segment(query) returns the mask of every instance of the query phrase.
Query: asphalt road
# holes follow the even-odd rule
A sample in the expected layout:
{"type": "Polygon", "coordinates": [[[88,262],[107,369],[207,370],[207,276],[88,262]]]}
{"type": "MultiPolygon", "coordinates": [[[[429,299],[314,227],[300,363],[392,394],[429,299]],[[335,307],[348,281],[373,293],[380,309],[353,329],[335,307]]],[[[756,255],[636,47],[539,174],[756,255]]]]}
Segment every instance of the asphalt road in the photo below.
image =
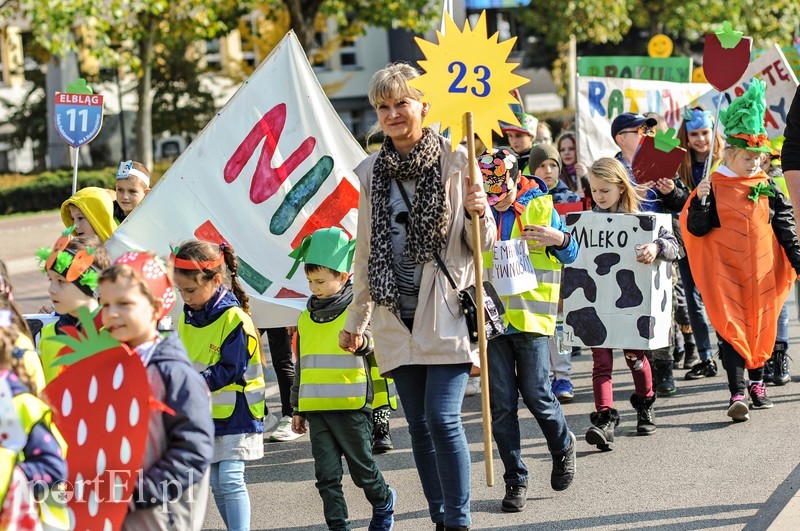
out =
{"type": "MultiPolygon", "coordinates": [[[[615,358],[615,401],[623,419],[614,452],[600,453],[583,441],[592,408],[590,355],[574,357],[575,402],[564,406],[568,424],[578,437],[577,476],[572,486],[561,494],[549,488],[550,458],[537,424],[521,403],[522,455],[530,470],[529,500],[523,513],[502,514],[499,503],[503,495],[502,465],[495,451],[495,485],[487,488],[483,455],[479,396],[464,399],[464,421],[472,455],[472,503],[473,529],[533,530],[588,529],[768,529],[800,529],[799,512],[783,511],[796,494],[800,479],[800,454],[797,407],[800,396],[800,378],[785,386],[768,388],[776,408],[751,412],[751,421],[734,425],[725,415],[728,397],[724,376],[691,382],[680,380],[678,395],[656,401],[657,432],[651,437],[635,436],[635,415],[627,400],[634,386],[620,354],[615,358]]],[[[320,499],[314,486],[313,465],[307,436],[291,443],[265,443],[265,458],[247,465],[246,476],[252,507],[252,528],[260,530],[325,530],[320,499]]],[[[9,266],[20,304],[26,312],[36,311],[46,300],[46,283],[34,266],[33,253],[37,246],[52,244],[62,227],[57,213],[29,217],[0,219],[0,256],[9,266]]],[[[399,411],[390,419],[396,450],[378,457],[379,465],[389,483],[398,490],[396,531],[432,529],[414,465],[404,418],[399,411]]],[[[372,510],[360,491],[345,476],[344,487],[354,529],[366,529],[372,510]]],[[[790,353],[800,352],[800,328],[795,304],[791,304],[790,353]]],[[[206,529],[225,529],[213,501],[207,509],[206,529]]],[[[273,379],[267,400],[273,410],[280,411],[273,379]]]]}

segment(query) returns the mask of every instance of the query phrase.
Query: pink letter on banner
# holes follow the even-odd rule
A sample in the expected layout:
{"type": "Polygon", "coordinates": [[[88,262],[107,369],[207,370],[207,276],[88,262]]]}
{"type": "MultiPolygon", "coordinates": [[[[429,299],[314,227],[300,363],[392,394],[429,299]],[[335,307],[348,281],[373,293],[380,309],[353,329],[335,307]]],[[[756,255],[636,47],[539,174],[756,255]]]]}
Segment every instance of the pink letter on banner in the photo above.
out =
{"type": "Polygon", "coordinates": [[[278,143],[286,121],[286,104],[282,103],[274,107],[259,120],[233,154],[224,169],[224,178],[227,183],[235,181],[248,161],[252,156],[261,140],[265,139],[264,145],[261,151],[250,189],[250,199],[255,204],[259,204],[269,199],[286,179],[312,152],[316,142],[313,137],[306,138],[294,152],[277,168],[272,167],[272,159],[276,151],[278,143]]]}

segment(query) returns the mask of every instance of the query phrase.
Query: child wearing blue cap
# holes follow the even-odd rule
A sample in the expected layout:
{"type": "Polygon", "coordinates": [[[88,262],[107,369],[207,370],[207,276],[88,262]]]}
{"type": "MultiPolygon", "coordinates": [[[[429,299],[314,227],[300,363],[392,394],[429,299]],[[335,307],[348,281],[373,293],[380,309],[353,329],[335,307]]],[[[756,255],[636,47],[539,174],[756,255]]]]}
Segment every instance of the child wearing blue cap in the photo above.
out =
{"type": "Polygon", "coordinates": [[[291,397],[293,409],[292,429],[297,433],[305,433],[309,428],[318,490],[322,499],[325,519],[329,529],[351,529],[342,487],[342,455],[347,461],[349,470],[355,484],[362,489],[374,509],[369,529],[391,529],[394,522],[395,490],[388,486],[373,457],[371,410],[374,390],[370,375],[370,364],[365,357],[373,351],[372,335],[366,329],[362,347],[352,353],[339,347],[338,334],[344,327],[348,305],[352,302],[353,294],[349,274],[356,243],[340,228],[320,229],[303,239],[301,245],[290,255],[297,261],[288,276],[292,276],[300,262],[304,262],[304,268],[312,294],[297,323],[297,359],[291,397]]]}

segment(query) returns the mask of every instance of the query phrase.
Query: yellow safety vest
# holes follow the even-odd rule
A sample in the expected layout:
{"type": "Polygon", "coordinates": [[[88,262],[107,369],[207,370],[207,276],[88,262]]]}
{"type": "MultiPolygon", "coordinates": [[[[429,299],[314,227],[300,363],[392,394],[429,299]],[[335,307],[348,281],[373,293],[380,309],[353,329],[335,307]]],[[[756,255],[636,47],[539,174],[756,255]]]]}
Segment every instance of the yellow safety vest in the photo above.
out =
{"type": "Polygon", "coordinates": [[[179,335],[196,370],[200,372],[219,362],[221,346],[232,332],[242,325],[246,338],[249,357],[248,365],[244,375],[245,386],[237,382],[227,385],[212,394],[212,418],[221,420],[230,418],[234,411],[238,393],[244,393],[251,415],[257,419],[264,418],[265,382],[261,358],[261,345],[254,325],[250,316],[237,306],[229,308],[212,323],[203,327],[196,327],[181,319],[178,328],[179,335]]]}
{"type": "Polygon", "coordinates": [[[298,408],[300,412],[358,410],[367,406],[368,376],[364,358],[353,354],[340,348],[338,344],[338,334],[343,329],[347,311],[343,312],[337,319],[326,323],[317,323],[313,322],[308,311],[304,309],[298,320],[298,331],[300,338],[300,357],[301,363],[298,408]]]}
{"type": "Polygon", "coordinates": [[[393,410],[397,410],[397,402],[395,385],[393,378],[382,377],[376,360],[374,354],[367,355],[367,361],[370,367],[370,378],[372,382],[373,390],[373,395],[372,408],[375,409],[388,405],[393,410]]]}
{"type": "MultiPolygon", "coordinates": [[[[27,436],[37,423],[44,422],[61,448],[62,455],[66,459],[67,445],[60,433],[52,422],[52,413],[48,405],[35,396],[29,393],[21,393],[13,397],[13,400],[20,425],[27,436]]],[[[66,503],[60,503],[53,491],[46,498],[44,503],[36,503],[42,523],[55,529],[66,530],[70,528],[69,516],[66,503]]],[[[24,460],[23,444],[21,448],[12,448],[0,447],[0,508],[8,492],[14,469],[17,463],[24,460]]],[[[7,382],[2,381],[0,385],[4,387],[10,392],[7,382]]]]}
{"type": "MultiPolygon", "coordinates": [[[[537,288],[521,294],[501,297],[505,306],[505,325],[511,324],[517,330],[545,335],[554,335],[560,290],[560,281],[562,265],[543,248],[530,251],[530,259],[535,272],[538,284],[537,288]]],[[[532,200],[520,216],[520,223],[514,222],[511,238],[517,238],[521,236],[520,226],[533,225],[551,226],[553,208],[552,195],[543,195],[532,200]]],[[[483,253],[485,279],[489,278],[493,261],[493,251],[483,253]]]]}
{"type": "Polygon", "coordinates": [[[53,363],[56,359],[59,352],[66,345],[50,339],[56,335],[56,323],[51,323],[42,328],[40,337],[39,350],[44,376],[46,383],[50,383],[64,368],[63,366],[54,366],[53,363]]]}

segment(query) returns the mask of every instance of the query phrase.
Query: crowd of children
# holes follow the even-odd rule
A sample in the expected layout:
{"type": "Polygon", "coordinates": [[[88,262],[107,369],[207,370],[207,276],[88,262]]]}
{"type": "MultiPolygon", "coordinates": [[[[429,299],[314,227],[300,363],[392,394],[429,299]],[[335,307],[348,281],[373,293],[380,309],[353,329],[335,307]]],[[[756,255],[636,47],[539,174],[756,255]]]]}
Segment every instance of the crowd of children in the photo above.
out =
{"type": "MultiPolygon", "coordinates": [[[[576,134],[564,130],[553,144],[549,126],[529,114],[518,115],[520,125],[503,124],[509,147],[488,147],[476,160],[497,231],[496,248],[523,244],[535,281],[508,287],[492,274],[493,251],[484,252],[484,266],[505,304],[505,333],[488,341],[492,431],[504,468],[505,495],[500,504],[502,511],[521,512],[527,503],[528,471],[520,456],[519,395],[540,426],[553,460],[551,486],[556,492],[568,488],[574,479],[577,439],[567,425],[562,406],[574,399],[570,355],[556,329],[561,319],[561,266],[573,262],[581,250],[564,223],[563,213],[593,205],[591,215],[661,213],[672,215],[672,230],[662,228],[652,241],[638,246],[627,267],[651,267],[657,261],[674,262],[675,319],[668,348],[649,351],[619,347],[635,383],[630,402],[637,414],[637,434],[656,433],[655,399],[676,393],[673,368],[687,368],[686,380],[716,377],[715,349],[728,378],[727,415],[735,422],[750,420],[750,409],[772,408],[765,385],[789,383],[787,297],[800,269],[800,250],[792,208],[773,160],[778,153],[764,130],[764,84],[753,79],[745,93],[720,112],[725,138],[716,131],[709,111],[698,108],[687,111],[677,135],[687,154],[674,179],[638,184],[631,168],[643,137],[657,127],[658,118],[625,112],[612,121],[611,134],[620,152],[585,165],[579,161],[576,134]],[[714,348],[708,321],[718,336],[714,348]]],[[[78,316],[88,309],[95,331],[103,330],[137,355],[146,369],[153,399],[163,407],[152,409],[142,468],[123,529],[201,529],[209,488],[227,529],[249,529],[251,508],[245,477],[246,462],[263,458],[266,415],[264,362],[260,334],[250,315],[248,297],[240,284],[236,254],[227,242],[184,241],[172,250],[171,269],[150,253],[127,252],[113,264],[102,245],[150,191],[151,173],[138,161],[121,162],[114,191],[85,187],[62,204],[61,215],[67,228],[53,246],[37,251],[57,320],[43,328],[37,345],[14,300],[11,279],[0,262],[0,417],[15,435],[2,443],[0,527],[14,527],[29,518],[61,530],[69,527],[64,506],[52,497],[45,503],[34,503],[36,480],[54,489],[68,476],[69,456],[42,389],[69,369],[64,357],[64,336],[89,325],[78,316]],[[185,305],[175,333],[160,331],[159,325],[178,295],[185,305]],[[169,480],[182,488],[178,496],[164,489],[169,480]]],[[[356,242],[339,228],[323,228],[306,237],[291,256],[303,264],[311,296],[296,326],[294,375],[277,440],[287,441],[308,433],[326,525],[331,529],[351,529],[342,487],[343,457],[353,480],[373,507],[369,529],[392,529],[398,493],[379,471],[374,455],[392,449],[388,418],[397,405],[394,381],[378,369],[370,328],[363,329],[358,346],[343,349],[341,336],[354,295],[350,274],[356,242]]],[[[620,417],[613,400],[613,348],[591,347],[594,406],[585,441],[603,451],[612,450],[620,417]]]]}

